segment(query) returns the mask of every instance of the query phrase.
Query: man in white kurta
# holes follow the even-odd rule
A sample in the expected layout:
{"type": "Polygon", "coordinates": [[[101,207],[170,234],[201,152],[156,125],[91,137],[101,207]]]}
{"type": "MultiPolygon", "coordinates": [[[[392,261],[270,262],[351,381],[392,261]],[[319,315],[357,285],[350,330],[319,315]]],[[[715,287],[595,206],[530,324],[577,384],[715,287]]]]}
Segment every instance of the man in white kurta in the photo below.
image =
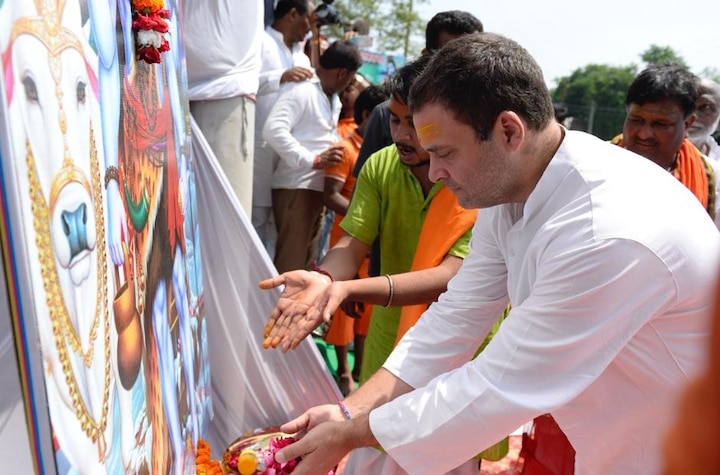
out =
{"type": "Polygon", "coordinates": [[[275,240],[277,234],[272,216],[271,184],[273,171],[277,165],[279,157],[263,138],[262,133],[267,118],[278,97],[281,86],[286,83],[307,81],[314,74],[309,57],[303,52],[304,40],[311,27],[312,3],[307,0],[282,0],[275,8],[275,15],[272,25],[268,25],[262,35],[260,53],[261,63],[256,108],[254,147],[252,211],[252,223],[271,259],[274,255],[275,240]]]}
{"type": "Polygon", "coordinates": [[[263,24],[263,4],[259,1],[219,0],[215,2],[182,1],[184,35],[187,66],[188,93],[191,113],[213,151],[247,216],[251,213],[255,108],[255,96],[258,90],[258,77],[260,65],[259,51],[263,24]]]}
{"type": "Polygon", "coordinates": [[[370,413],[371,430],[385,450],[410,473],[441,473],[447,459],[461,460],[475,448],[488,446],[539,413],[551,412],[575,449],[577,473],[659,473],[659,437],[672,415],[674,393],[698,367],[707,337],[706,313],[717,268],[718,236],[711,220],[686,189],[660,168],[638,156],[613,148],[586,134],[569,131],[526,203],[501,205],[481,212],[474,228],[470,254],[442,297],[431,307],[385,363],[385,368],[416,390],[370,413]],[[486,333],[508,300],[514,304],[510,314],[489,346],[471,363],[458,368],[457,359],[473,354],[477,335],[486,333]],[[449,448],[436,442],[443,437],[457,441],[449,448]],[[444,387],[457,390],[444,397],[444,387]]]}
{"type": "Polygon", "coordinates": [[[276,454],[279,461],[302,455],[296,475],[322,473],[347,450],[378,444],[409,474],[435,475],[445,472],[540,414],[551,413],[575,449],[576,474],[656,474],[661,472],[660,441],[673,416],[677,393],[702,366],[709,335],[709,315],[720,256],[720,233],[697,199],[672,176],[644,158],[581,132],[568,132],[554,121],[552,105],[540,67],[520,45],[501,36],[487,33],[456,39],[431,61],[410,92],[414,124],[423,147],[430,153],[430,179],[444,181],[464,207],[483,207],[473,231],[470,253],[446,290],[401,341],[381,369],[340,405],[318,406],[281,427],[286,431],[309,429],[304,438],[276,454]],[[508,301],[513,307],[491,342],[476,359],[468,361],[508,301]]]}

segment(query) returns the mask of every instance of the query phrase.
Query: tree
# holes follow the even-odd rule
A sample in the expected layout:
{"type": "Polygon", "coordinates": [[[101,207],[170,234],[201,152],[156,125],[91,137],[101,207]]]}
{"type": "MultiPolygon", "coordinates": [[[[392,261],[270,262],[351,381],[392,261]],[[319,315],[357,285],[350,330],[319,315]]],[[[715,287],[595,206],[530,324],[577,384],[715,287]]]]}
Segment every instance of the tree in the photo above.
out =
{"type": "MultiPolygon", "coordinates": [[[[563,103],[568,108],[568,116],[573,117],[572,127],[590,132],[604,139],[609,139],[621,132],[625,117],[625,96],[638,71],[638,67],[633,64],[623,67],[595,64],[591,64],[582,68],[576,69],[571,75],[557,79],[557,87],[550,92],[555,102],[563,103]]],[[[653,44],[639,56],[647,65],[660,64],[668,61],[688,67],[683,58],[671,48],[667,46],[663,47],[653,44]]]]}
{"type": "Polygon", "coordinates": [[[576,69],[571,75],[558,79],[557,87],[551,91],[553,101],[565,104],[568,109],[568,115],[573,118],[573,128],[578,128],[594,134],[603,139],[609,139],[621,131],[625,116],[625,95],[637,72],[637,65],[619,67],[597,64],[591,64],[582,68],[576,69]]]}
{"type": "Polygon", "coordinates": [[[648,65],[661,64],[667,61],[676,63],[688,69],[688,66],[684,59],[669,46],[662,47],[654,44],[652,44],[647,50],[640,55],[642,60],[648,65]]]}
{"type": "Polygon", "coordinates": [[[711,79],[718,83],[720,83],[720,69],[712,67],[705,67],[698,75],[698,76],[711,79]]]}
{"type": "MultiPolygon", "coordinates": [[[[342,3],[337,2],[333,4],[338,10],[344,21],[351,22],[358,18],[367,19],[371,30],[370,34],[374,39],[373,50],[381,52],[399,52],[408,57],[417,56],[423,45],[415,39],[424,33],[425,22],[416,11],[419,4],[425,3],[429,0],[346,0],[342,3]]],[[[336,27],[332,30],[335,36],[342,37],[342,31],[336,27]]]]}

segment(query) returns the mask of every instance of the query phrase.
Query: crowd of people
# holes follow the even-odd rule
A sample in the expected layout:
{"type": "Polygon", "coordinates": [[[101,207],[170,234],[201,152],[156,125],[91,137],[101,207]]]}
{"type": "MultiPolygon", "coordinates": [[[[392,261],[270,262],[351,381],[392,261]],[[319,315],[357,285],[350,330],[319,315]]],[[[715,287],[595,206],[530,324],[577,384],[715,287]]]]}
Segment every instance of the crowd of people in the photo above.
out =
{"type": "MultiPolygon", "coordinates": [[[[481,20],[464,11],[439,12],[427,23],[423,55],[397,70],[383,85],[370,85],[358,72],[362,64],[361,52],[349,37],[326,43],[311,0],[277,0],[272,21],[262,30],[261,8],[253,18],[254,34],[242,31],[244,43],[188,51],[191,109],[280,274],[260,282],[261,289],[283,288],[267,324],[263,346],[289,352],[321,326],[330,326],[324,338],[336,348],[338,385],[345,398],[338,403],[311,408],[281,429],[304,437],[277,453],[279,461],[302,456],[297,475],[326,473],[348,454],[345,474],[477,474],[481,460],[496,460],[506,454],[506,436],[530,421],[554,424],[562,435],[550,447],[563,454],[566,470],[577,474],[680,473],[678,455],[690,438],[697,453],[705,449],[700,436],[717,435],[720,419],[701,424],[696,401],[711,394],[719,405],[717,366],[707,367],[720,257],[720,147],[712,136],[720,121],[720,85],[673,63],[650,65],[637,76],[626,93],[626,120],[611,142],[560,125],[539,65],[520,44],[500,35],[484,32],[481,20]],[[681,411],[676,411],[684,388],[693,381],[681,411]],[[254,73],[244,68],[256,47],[254,73]],[[355,348],[355,366],[348,362],[348,346],[355,348]]],[[[710,445],[702,460],[719,470],[720,464],[710,445]]],[[[706,413],[717,418],[720,408],[710,403],[706,413]]],[[[205,11],[202,22],[211,23],[214,13],[205,11]]]]}

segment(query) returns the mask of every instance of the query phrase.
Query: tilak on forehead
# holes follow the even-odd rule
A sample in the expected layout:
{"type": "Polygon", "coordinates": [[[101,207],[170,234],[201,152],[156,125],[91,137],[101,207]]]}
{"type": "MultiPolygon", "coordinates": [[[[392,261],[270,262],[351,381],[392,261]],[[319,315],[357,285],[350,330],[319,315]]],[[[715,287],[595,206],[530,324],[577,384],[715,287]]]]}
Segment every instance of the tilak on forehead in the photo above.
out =
{"type": "Polygon", "coordinates": [[[440,125],[435,123],[429,123],[421,127],[417,128],[416,132],[419,140],[421,144],[425,144],[429,141],[436,138],[440,135],[441,131],[440,125]]]}

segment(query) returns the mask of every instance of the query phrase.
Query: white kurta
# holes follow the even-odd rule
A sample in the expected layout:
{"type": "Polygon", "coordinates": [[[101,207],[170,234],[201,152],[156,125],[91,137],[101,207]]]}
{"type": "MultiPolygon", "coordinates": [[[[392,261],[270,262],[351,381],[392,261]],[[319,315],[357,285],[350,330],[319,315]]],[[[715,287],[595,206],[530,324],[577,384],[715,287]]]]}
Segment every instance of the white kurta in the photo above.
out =
{"type": "Polygon", "coordinates": [[[260,70],[260,49],[262,34],[264,6],[260,1],[217,0],[213,2],[183,1],[183,22],[188,81],[188,94],[191,101],[223,99],[255,94],[258,90],[258,74],[260,70]]]}
{"type": "Polygon", "coordinates": [[[580,132],[569,132],[525,205],[504,205],[482,211],[474,228],[470,254],[437,303],[433,304],[387,360],[385,368],[417,389],[371,412],[370,427],[383,448],[411,474],[438,474],[478,453],[539,414],[551,412],[576,450],[576,474],[657,474],[661,468],[660,441],[674,413],[675,396],[702,364],[709,333],[708,319],[720,254],[720,234],[696,198],[672,176],[644,158],[580,132]],[[509,299],[514,308],[488,347],[473,362],[467,363],[509,299]]]}
{"type": "Polygon", "coordinates": [[[712,159],[716,162],[720,162],[720,145],[716,142],[714,138],[708,137],[704,143],[708,147],[708,151],[707,156],[712,159]]]}
{"type": "Polygon", "coordinates": [[[268,207],[272,206],[271,193],[271,184],[273,171],[278,162],[279,158],[272,148],[268,146],[262,136],[263,127],[272,108],[277,100],[281,85],[280,78],[286,70],[297,66],[311,69],[310,60],[304,52],[302,43],[295,44],[291,50],[284,42],[282,34],[268,25],[263,33],[261,47],[261,65],[256,106],[255,133],[255,149],[253,183],[253,206],[268,207]]]}
{"type": "Polygon", "coordinates": [[[339,140],[336,125],[340,114],[341,104],[337,93],[329,97],[323,92],[319,78],[315,76],[311,80],[298,83],[289,83],[283,86],[277,100],[270,113],[263,130],[263,137],[281,158],[273,175],[272,189],[309,189],[322,192],[324,186],[324,170],[312,168],[315,157],[339,140]]]}

